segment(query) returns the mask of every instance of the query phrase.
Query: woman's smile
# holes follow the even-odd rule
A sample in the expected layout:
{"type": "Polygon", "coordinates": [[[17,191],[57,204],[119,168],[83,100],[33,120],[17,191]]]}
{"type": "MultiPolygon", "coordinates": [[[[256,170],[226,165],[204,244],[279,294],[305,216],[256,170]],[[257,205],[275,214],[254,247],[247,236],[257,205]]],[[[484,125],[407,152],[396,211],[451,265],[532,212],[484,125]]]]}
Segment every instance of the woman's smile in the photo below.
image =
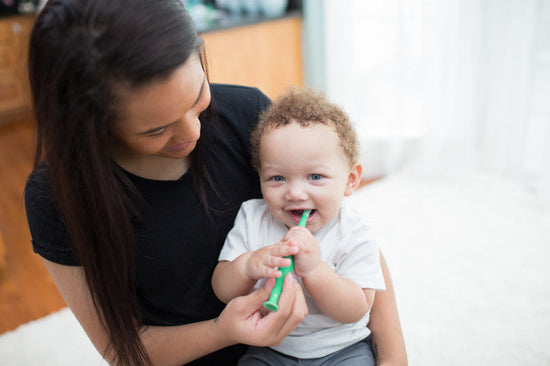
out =
{"type": "Polygon", "coordinates": [[[194,142],[183,142],[185,143],[181,143],[169,146],[168,148],[167,146],[167,150],[171,152],[176,152],[184,150],[192,144],[194,142]]]}

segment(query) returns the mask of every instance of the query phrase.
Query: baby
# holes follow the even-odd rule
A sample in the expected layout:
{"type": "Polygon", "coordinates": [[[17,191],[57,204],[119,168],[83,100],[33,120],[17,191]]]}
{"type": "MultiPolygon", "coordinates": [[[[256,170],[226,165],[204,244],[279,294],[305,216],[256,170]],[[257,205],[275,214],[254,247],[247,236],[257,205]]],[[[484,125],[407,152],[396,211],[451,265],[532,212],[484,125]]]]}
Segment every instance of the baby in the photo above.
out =
{"type": "Polygon", "coordinates": [[[385,285],[379,262],[379,251],[373,240],[371,231],[364,219],[345,204],[344,199],[357,189],[361,181],[362,165],[358,162],[359,148],[356,134],[346,114],[322,95],[308,89],[291,88],[261,115],[259,122],[251,137],[253,166],[258,170],[264,199],[255,199],[242,203],[233,228],[227,237],[212,279],[212,286],[217,296],[225,303],[235,297],[247,294],[266,277],[279,277],[282,273],[276,268],[290,265],[290,260],[284,256],[295,255],[295,273],[304,288],[309,314],[291,334],[278,346],[270,348],[251,347],[239,364],[244,365],[258,364],[259,360],[271,365],[290,364],[299,359],[313,359],[333,365],[375,365],[374,357],[366,339],[370,333],[367,325],[376,290],[385,290],[385,285]],[[304,209],[312,209],[305,227],[297,227],[304,209]]]}

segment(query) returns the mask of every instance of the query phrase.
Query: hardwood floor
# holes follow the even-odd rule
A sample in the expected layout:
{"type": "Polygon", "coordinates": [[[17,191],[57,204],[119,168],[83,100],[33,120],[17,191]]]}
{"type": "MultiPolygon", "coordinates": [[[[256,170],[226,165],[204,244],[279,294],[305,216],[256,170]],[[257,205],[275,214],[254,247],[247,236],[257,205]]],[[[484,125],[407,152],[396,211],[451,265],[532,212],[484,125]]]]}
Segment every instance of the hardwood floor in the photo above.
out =
{"type": "Polygon", "coordinates": [[[65,303],[59,294],[40,257],[33,252],[30,240],[30,235],[27,224],[23,198],[23,191],[26,179],[32,168],[33,154],[33,124],[31,116],[24,116],[20,118],[12,118],[8,123],[0,117],[0,230],[5,246],[4,264],[0,266],[0,334],[13,329],[22,324],[45,316],[64,307],[65,303]]]}

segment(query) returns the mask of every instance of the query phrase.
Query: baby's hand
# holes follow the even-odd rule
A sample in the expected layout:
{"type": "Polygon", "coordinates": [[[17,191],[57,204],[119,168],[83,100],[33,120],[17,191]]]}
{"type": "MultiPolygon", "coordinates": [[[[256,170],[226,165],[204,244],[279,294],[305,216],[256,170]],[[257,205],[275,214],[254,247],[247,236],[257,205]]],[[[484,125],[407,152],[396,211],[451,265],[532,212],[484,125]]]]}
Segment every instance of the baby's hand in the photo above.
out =
{"type": "Polygon", "coordinates": [[[285,256],[294,255],[299,251],[299,247],[281,242],[276,244],[267,246],[252,252],[247,260],[245,270],[247,275],[250,279],[257,280],[266,277],[280,277],[282,272],[274,268],[289,266],[292,262],[287,258],[282,258],[285,256]]]}
{"type": "Polygon", "coordinates": [[[290,229],[283,239],[284,242],[291,246],[297,246],[299,250],[295,257],[295,266],[294,271],[298,276],[303,277],[314,270],[320,263],[320,247],[317,240],[307,228],[295,226],[290,229]]]}

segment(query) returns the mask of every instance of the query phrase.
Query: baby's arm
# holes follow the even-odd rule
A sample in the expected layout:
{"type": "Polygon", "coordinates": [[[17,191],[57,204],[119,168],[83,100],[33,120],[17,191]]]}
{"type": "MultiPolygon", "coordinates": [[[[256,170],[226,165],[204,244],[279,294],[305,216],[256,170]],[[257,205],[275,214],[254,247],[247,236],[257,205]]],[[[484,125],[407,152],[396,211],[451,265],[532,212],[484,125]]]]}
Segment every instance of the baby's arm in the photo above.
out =
{"type": "Polygon", "coordinates": [[[341,277],[324,262],[320,258],[320,249],[317,240],[306,228],[292,227],[285,237],[291,244],[299,247],[299,251],[295,256],[295,271],[298,276],[302,277],[303,283],[313,299],[322,312],[333,319],[343,323],[350,323],[358,321],[370,310],[374,300],[375,289],[363,289],[353,281],[341,277]]]}
{"type": "Polygon", "coordinates": [[[343,323],[350,323],[358,321],[371,309],[374,300],[375,290],[371,289],[363,289],[353,281],[341,277],[325,263],[321,262],[317,268],[302,278],[304,285],[322,312],[333,319],[343,323]]]}
{"type": "Polygon", "coordinates": [[[220,261],[215,268],[212,278],[212,287],[216,295],[222,302],[227,303],[235,297],[248,294],[253,287],[256,281],[248,277],[245,272],[245,263],[252,252],[246,252],[232,261],[220,261]]]}
{"type": "Polygon", "coordinates": [[[281,272],[274,268],[290,265],[290,260],[282,257],[295,254],[299,248],[282,243],[276,244],[264,247],[255,251],[249,251],[244,253],[232,261],[220,261],[215,268],[212,279],[212,287],[217,297],[222,301],[226,303],[236,297],[248,294],[257,281],[265,277],[280,277],[281,272]]]}

